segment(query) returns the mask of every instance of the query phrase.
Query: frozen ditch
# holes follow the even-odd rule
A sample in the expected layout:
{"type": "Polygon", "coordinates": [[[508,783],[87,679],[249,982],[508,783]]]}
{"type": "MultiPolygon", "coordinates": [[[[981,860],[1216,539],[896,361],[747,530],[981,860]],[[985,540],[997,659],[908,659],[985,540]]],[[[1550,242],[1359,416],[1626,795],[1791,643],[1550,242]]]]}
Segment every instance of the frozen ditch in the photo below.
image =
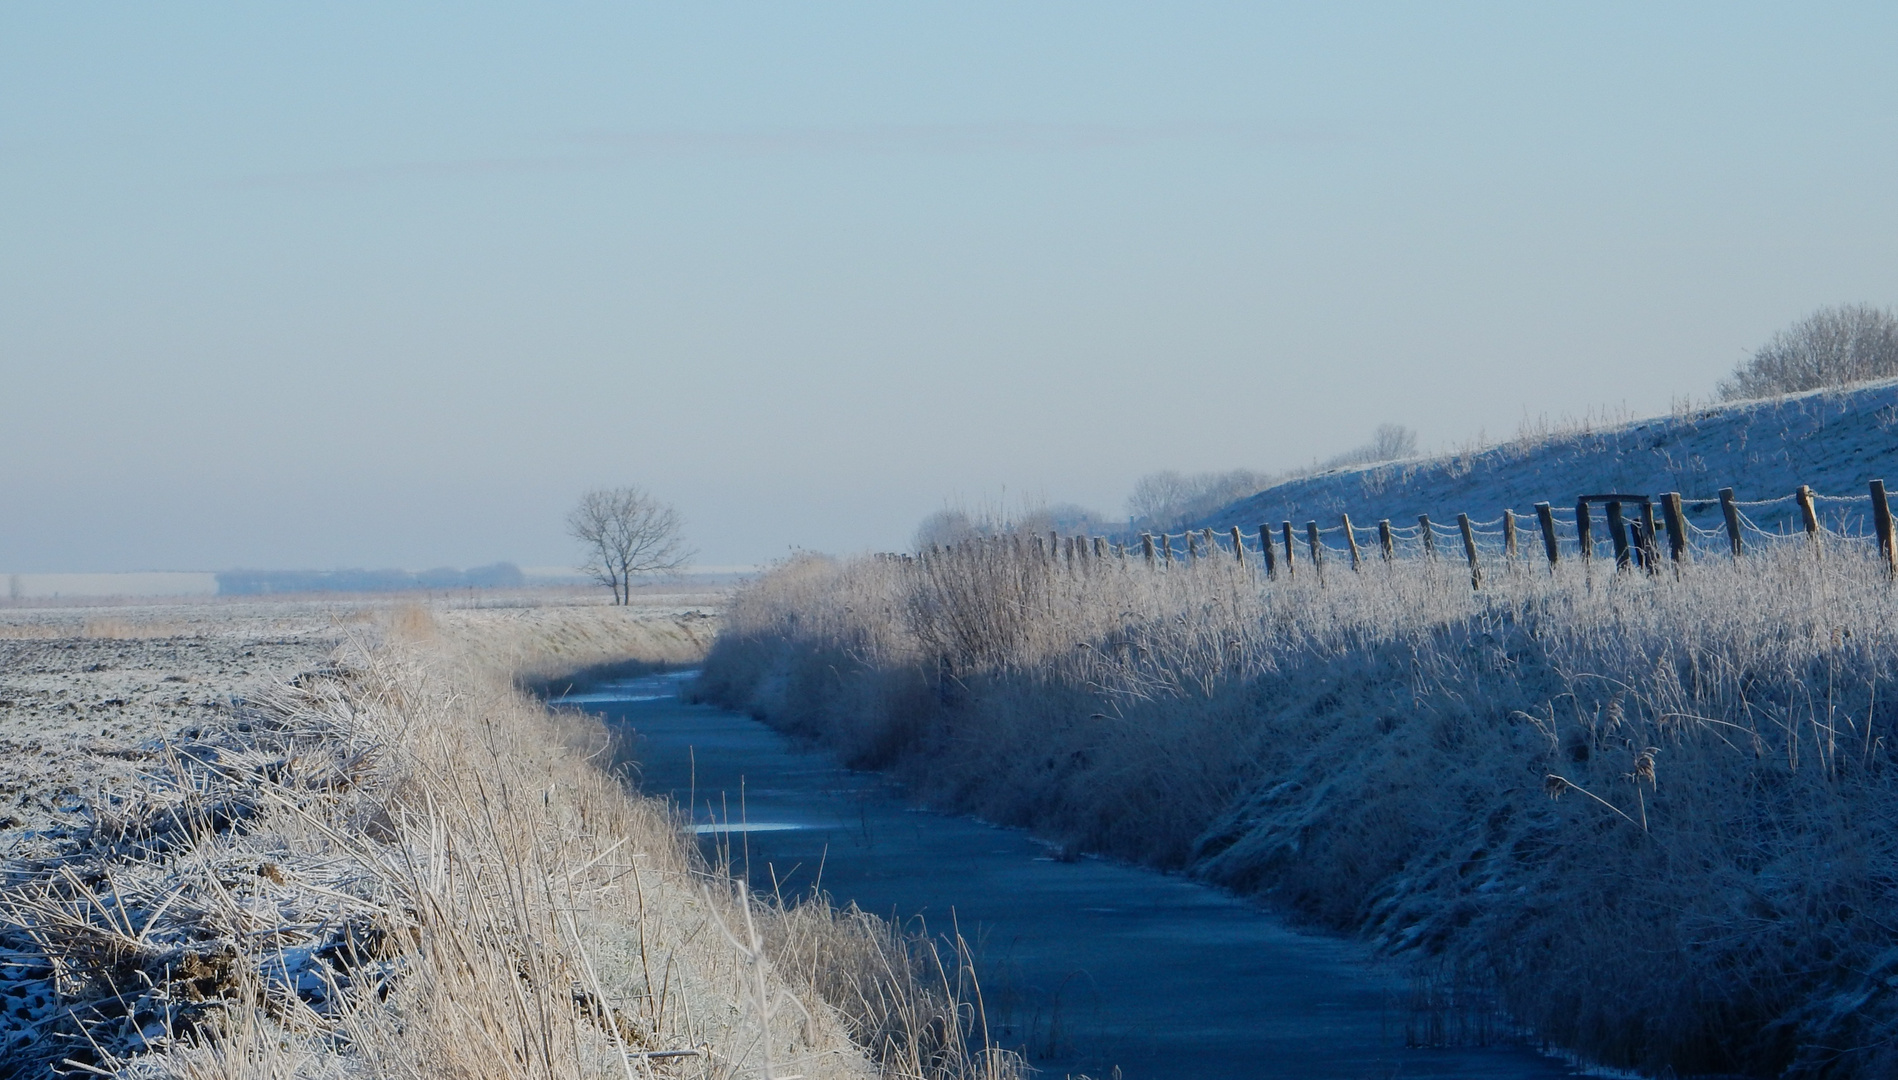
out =
{"type": "Polygon", "coordinates": [[[1127,1080],[1246,1078],[1520,1078],[1574,1076],[1561,1062],[1517,1046],[1410,1048],[1405,1043],[1434,1025],[1467,1030],[1478,1021],[1411,1009],[1405,980],[1375,966],[1356,943],[1294,933],[1268,914],[1187,879],[1092,859],[1065,861],[1021,831],[911,808],[880,776],[852,772],[741,714],[679,700],[692,671],[599,685],[554,703],[595,713],[632,735],[627,748],[643,792],[692,804],[696,831],[715,858],[724,850],[761,891],[777,887],[789,898],[817,883],[838,901],[904,920],[922,918],[934,932],[958,928],[976,949],[991,1033],[998,1044],[1021,1048],[1044,1075],[1110,1076],[1116,1066],[1127,1080]]]}

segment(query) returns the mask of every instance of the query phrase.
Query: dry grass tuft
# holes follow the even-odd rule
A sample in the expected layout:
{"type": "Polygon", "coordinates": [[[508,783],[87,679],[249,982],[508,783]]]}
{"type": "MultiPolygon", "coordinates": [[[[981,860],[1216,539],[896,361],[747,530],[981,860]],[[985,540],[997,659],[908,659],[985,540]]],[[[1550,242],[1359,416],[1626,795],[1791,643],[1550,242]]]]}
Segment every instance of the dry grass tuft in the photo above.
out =
{"type": "Polygon", "coordinates": [[[386,634],[390,640],[408,645],[422,644],[434,640],[438,635],[439,628],[436,618],[428,609],[416,604],[405,604],[386,613],[386,634]]]}

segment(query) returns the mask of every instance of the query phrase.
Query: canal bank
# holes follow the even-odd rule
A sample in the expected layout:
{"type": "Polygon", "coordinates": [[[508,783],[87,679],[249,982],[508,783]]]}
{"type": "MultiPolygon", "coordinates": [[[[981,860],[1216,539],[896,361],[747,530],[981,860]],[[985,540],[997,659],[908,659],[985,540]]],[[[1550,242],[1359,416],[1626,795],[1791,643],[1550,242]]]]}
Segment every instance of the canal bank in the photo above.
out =
{"type": "Polygon", "coordinates": [[[1045,1075],[1111,1075],[1116,1067],[1127,1080],[1311,1077],[1541,1078],[1574,1075],[1560,1062],[1516,1045],[1417,1047],[1407,1044],[1445,1030],[1482,1036],[1481,1017],[1411,1007],[1415,988],[1350,941],[1297,933],[1264,911],[1184,878],[1054,851],[1022,832],[908,806],[900,789],[878,775],[851,772],[742,714],[679,700],[690,671],[603,684],[556,703],[598,714],[622,737],[618,754],[642,793],[687,805],[710,854],[730,859],[759,888],[794,897],[819,886],[837,901],[941,933],[958,931],[974,945],[994,1042],[1019,1050],[1045,1075]]]}

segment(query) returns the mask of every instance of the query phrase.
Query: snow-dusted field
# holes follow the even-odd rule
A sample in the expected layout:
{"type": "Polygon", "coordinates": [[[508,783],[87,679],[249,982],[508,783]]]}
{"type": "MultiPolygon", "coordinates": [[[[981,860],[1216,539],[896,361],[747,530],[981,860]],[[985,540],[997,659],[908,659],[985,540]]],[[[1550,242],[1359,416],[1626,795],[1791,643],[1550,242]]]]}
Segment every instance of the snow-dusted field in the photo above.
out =
{"type": "Polygon", "coordinates": [[[233,704],[325,666],[348,621],[362,617],[359,609],[336,604],[225,604],[66,609],[17,609],[0,612],[0,856],[54,851],[90,820],[87,808],[149,769],[160,748],[229,721],[233,704]]]}

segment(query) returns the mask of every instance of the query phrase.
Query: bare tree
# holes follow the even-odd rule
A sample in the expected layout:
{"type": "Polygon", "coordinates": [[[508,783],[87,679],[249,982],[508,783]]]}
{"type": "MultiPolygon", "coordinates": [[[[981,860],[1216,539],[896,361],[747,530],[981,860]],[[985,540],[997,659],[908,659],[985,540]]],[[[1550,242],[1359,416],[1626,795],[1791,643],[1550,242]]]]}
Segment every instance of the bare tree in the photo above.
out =
{"type": "Polygon", "coordinates": [[[587,560],[579,569],[612,590],[615,604],[629,604],[631,584],[637,577],[674,571],[687,564],[695,553],[683,545],[678,511],[637,487],[629,486],[588,491],[567,519],[568,532],[587,547],[587,560]]]}
{"type": "Polygon", "coordinates": [[[1717,387],[1725,400],[1772,396],[1898,375],[1898,318],[1888,309],[1879,309],[1866,304],[1849,304],[1821,309],[1775,335],[1717,387]]]}
{"type": "Polygon", "coordinates": [[[1418,433],[1401,424],[1385,423],[1379,425],[1375,432],[1371,443],[1378,461],[1396,460],[1416,456],[1418,447],[1418,433]]]}
{"type": "Polygon", "coordinates": [[[1417,432],[1401,424],[1385,423],[1378,426],[1369,442],[1325,461],[1318,467],[1328,468],[1379,463],[1411,457],[1417,455],[1418,441],[1417,432]]]}
{"type": "Polygon", "coordinates": [[[1127,511],[1136,521],[1170,528],[1184,514],[1186,507],[1198,497],[1204,476],[1189,477],[1175,470],[1165,470],[1145,475],[1136,480],[1127,499],[1127,511]]]}

